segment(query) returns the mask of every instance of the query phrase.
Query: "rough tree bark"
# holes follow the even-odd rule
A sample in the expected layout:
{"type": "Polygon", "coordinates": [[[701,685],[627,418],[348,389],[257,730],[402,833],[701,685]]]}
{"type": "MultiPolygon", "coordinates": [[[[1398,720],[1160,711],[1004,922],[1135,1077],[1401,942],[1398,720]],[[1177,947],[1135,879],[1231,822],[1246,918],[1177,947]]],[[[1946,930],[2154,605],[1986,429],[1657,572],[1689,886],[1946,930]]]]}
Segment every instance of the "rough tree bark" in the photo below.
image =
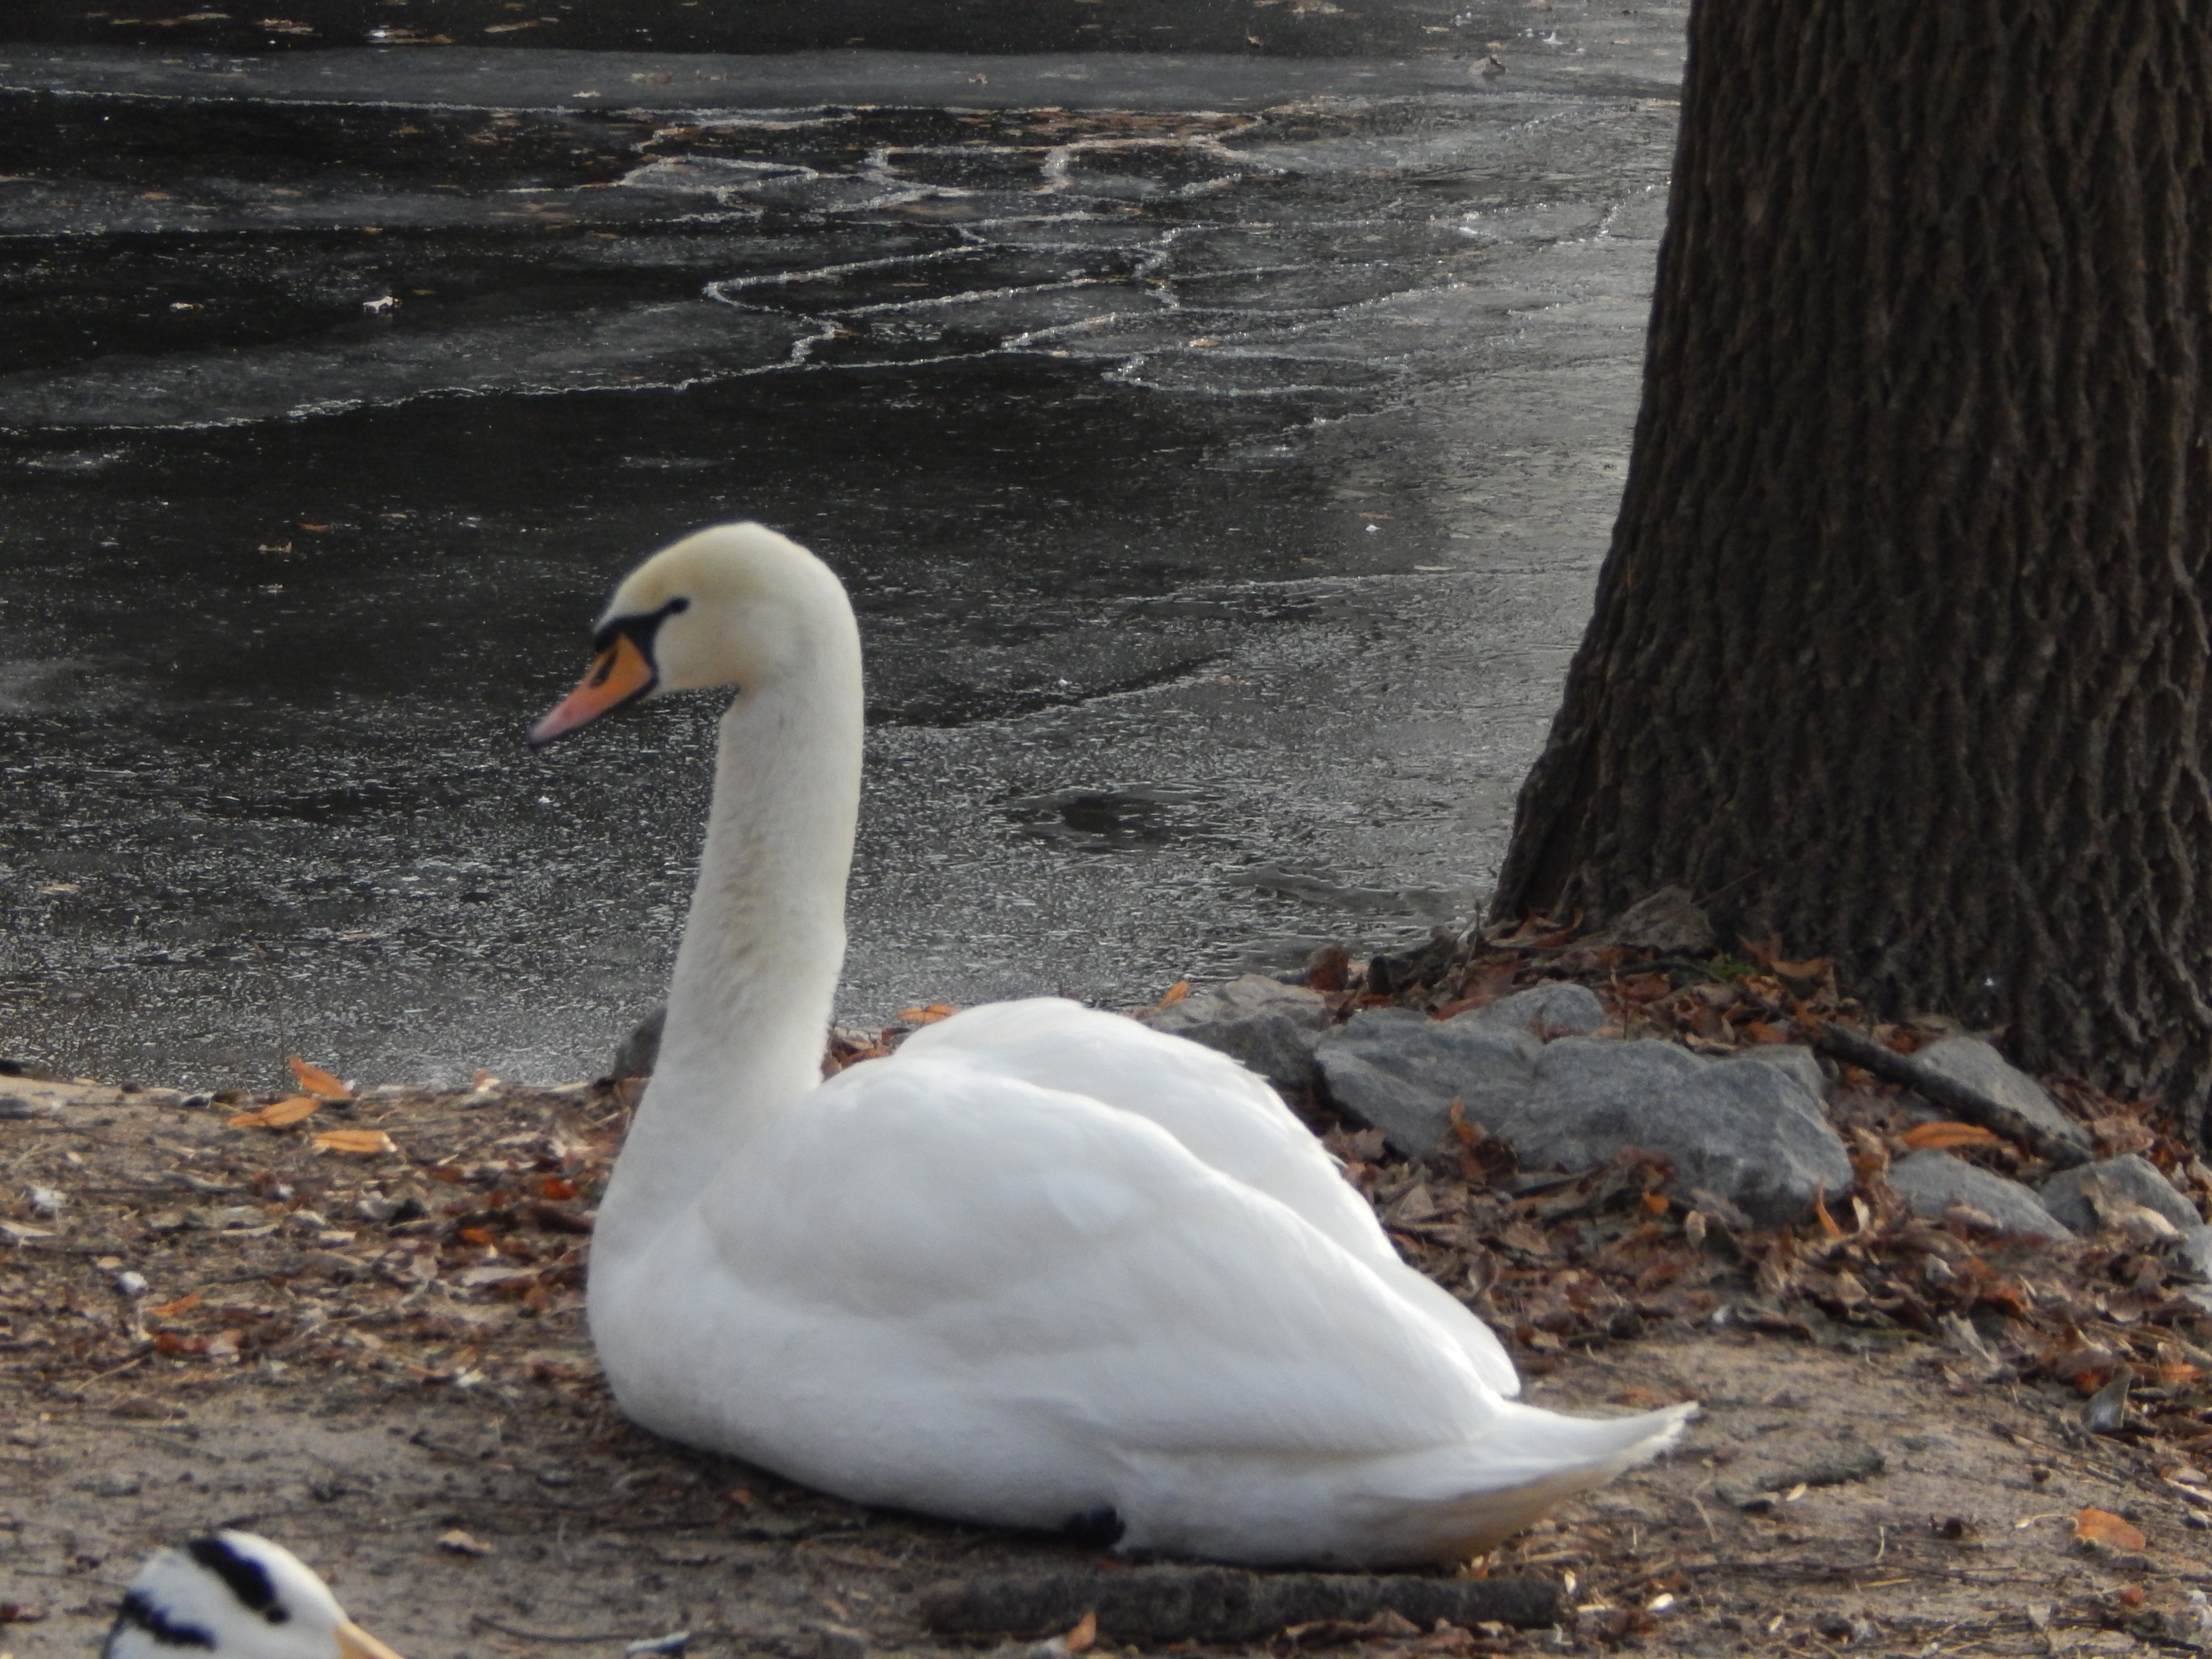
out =
{"type": "Polygon", "coordinates": [[[1547,746],[1525,785],[1493,914],[1607,915],[1666,883],[1689,886],[1729,936],[1781,934],[1792,954],[1835,953],[1847,984],[1892,1013],[1933,1009],[2008,1029],[2015,1058],[2125,1091],[2164,1090],[2202,1120],[2212,1079],[2212,795],[2208,781],[2208,544],[2211,544],[2212,9],[2199,0],[1698,0],[1632,473],[1589,627],[1547,746]]]}

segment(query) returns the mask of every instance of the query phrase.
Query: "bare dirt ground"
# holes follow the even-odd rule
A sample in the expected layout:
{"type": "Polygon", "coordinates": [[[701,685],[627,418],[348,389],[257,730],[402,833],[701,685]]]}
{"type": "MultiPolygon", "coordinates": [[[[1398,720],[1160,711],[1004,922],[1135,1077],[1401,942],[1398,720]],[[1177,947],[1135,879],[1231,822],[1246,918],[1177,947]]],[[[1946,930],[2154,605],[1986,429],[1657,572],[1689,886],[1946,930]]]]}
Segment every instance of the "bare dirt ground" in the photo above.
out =
{"type": "MultiPolygon", "coordinates": [[[[280,1127],[232,1126],[258,1103],[0,1077],[0,1656],[48,1659],[88,1652],[146,1550],[219,1523],[268,1532],[330,1575],[351,1612],[411,1659],[586,1658],[687,1630],[693,1650],[826,1659],[986,1649],[1039,1629],[946,1636],[924,1623],[924,1596],[947,1583],[1116,1568],[1082,1545],[862,1510],[636,1431],[612,1410],[582,1331],[580,1288],[592,1205],[626,1113],[612,1090],[377,1092],[280,1127]]],[[[2020,1653],[2204,1650],[2212,1499],[2186,1443],[2212,1415],[2197,1377],[2212,1361],[2125,1254],[2029,1255],[1957,1224],[1906,1237],[1877,1213],[1812,1242],[1734,1235],[1665,1202],[1634,1164],[1514,1197],[1449,1171],[1360,1162],[1368,1146],[1337,1137],[1411,1255],[1509,1332],[1538,1402],[1601,1410],[1694,1396],[1705,1409],[1679,1453],[1561,1513],[1472,1571],[1541,1575],[1563,1591],[1561,1621],[1540,1629],[1420,1627],[1392,1616],[1273,1636],[1261,1645],[1400,1654],[1574,1650],[2020,1653]],[[1912,1335],[1868,1308],[1931,1253],[1954,1262],[1946,1285],[1984,1285],[1948,1341],[1912,1335]],[[2130,1360],[2140,1388],[2116,1435],[2084,1427],[2085,1395],[2130,1360]],[[2053,1358],[2051,1341],[2076,1357],[2105,1342],[2105,1369],[2053,1358]],[[2063,1339],[2027,1310],[2070,1310],[2063,1339]]],[[[1201,1644],[1131,1641],[1102,1623],[1097,1652],[1201,1644]]]]}

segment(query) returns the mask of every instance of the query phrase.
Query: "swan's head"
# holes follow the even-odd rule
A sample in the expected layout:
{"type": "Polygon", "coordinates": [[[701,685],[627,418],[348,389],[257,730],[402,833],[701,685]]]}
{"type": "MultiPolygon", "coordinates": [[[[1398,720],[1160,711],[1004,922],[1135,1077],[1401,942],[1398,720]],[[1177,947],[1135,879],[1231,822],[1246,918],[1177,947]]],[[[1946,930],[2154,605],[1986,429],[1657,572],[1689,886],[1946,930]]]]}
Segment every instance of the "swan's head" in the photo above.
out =
{"type": "Polygon", "coordinates": [[[256,1534],[227,1529],[151,1555],[132,1583],[104,1644],[102,1659],[399,1659],[392,1650],[350,1621],[325,1582],[289,1551],[256,1534]]]}
{"type": "Polygon", "coordinates": [[[757,524],[742,522],[699,532],[654,554],[622,581],[599,623],[592,665],[574,690],[533,726],[529,741],[539,748],[617,708],[665,692],[734,685],[748,691],[763,689],[820,648],[823,617],[840,618],[849,633],[849,608],[836,579],[813,555],[786,538],[757,524]]]}

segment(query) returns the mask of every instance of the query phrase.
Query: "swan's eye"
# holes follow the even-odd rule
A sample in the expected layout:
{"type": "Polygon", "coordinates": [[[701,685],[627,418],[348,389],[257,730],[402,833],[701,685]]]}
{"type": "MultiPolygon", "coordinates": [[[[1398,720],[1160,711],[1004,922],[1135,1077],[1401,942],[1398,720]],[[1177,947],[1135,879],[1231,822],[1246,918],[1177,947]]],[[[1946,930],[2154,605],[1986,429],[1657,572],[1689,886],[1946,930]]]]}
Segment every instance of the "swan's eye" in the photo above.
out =
{"type": "Polygon", "coordinates": [[[241,1607],[261,1614],[267,1622],[277,1625],[289,1620],[289,1613],[278,1598],[266,1570],[257,1561],[240,1553],[219,1535],[191,1540],[185,1547],[193,1560],[224,1583],[241,1607]]]}
{"type": "Polygon", "coordinates": [[[687,611],[692,602],[686,597],[679,596],[671,599],[653,611],[618,617],[604,624],[594,639],[594,649],[602,653],[611,648],[618,638],[627,635],[649,659],[659,628],[668,617],[687,611]]]}

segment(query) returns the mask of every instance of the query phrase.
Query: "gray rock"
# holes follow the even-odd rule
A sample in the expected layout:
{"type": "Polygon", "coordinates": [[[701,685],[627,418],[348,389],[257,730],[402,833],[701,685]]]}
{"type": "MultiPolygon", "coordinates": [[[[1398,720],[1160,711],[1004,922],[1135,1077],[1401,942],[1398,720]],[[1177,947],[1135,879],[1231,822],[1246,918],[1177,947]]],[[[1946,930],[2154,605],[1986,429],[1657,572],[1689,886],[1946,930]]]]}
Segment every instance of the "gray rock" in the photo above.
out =
{"type": "Polygon", "coordinates": [[[1962,1035],[1943,1037],[1917,1050],[1912,1060],[2016,1111],[2043,1130],[2077,1145],[2088,1145],[2087,1132],[2064,1114],[2035,1080],[2009,1064],[1994,1047],[1979,1038],[1962,1035]]]}
{"type": "Polygon", "coordinates": [[[2182,1238],[2172,1249],[2172,1260],[2201,1279],[2212,1282],[2212,1226],[2201,1224],[2184,1230],[2182,1238]]]}
{"type": "Polygon", "coordinates": [[[1405,1157],[1420,1157],[1436,1148],[1449,1133],[1453,1103],[1463,1102],[1468,1120],[1488,1126],[1511,1115],[1534,1088],[1534,1066],[1542,1045],[1526,1030],[1497,1029],[1462,1018],[1440,1022],[1413,1009],[1371,1009],[1323,1036],[1314,1051],[1327,1093],[1336,1105],[1368,1125],[1382,1130],[1391,1147],[1405,1157]]]}
{"type": "Polygon", "coordinates": [[[2152,1210],[2185,1232],[2204,1225],[2197,1208],[2148,1159],[2131,1154],[2067,1169],[2046,1181],[2037,1189],[2042,1202],[2053,1217],[2077,1232],[2096,1232],[2100,1225],[2086,1188],[2092,1180],[2101,1182],[2106,1193],[2152,1210]]]}
{"type": "Polygon", "coordinates": [[[1820,1111],[1818,1070],[1778,1056],[1707,1060],[1671,1043],[1565,1038],[1544,1048],[1535,1062],[1535,1090],[1494,1121],[1468,1105],[1468,1115],[1507,1139],[1525,1166],[1583,1169],[1603,1163],[1632,1146],[1666,1154],[1674,1167],[1671,1189],[1684,1197],[1698,1188],[1720,1194],[1763,1226],[1793,1221],[1810,1211],[1817,1197],[1838,1200],[1855,1184],[1849,1153],[1820,1111]]]}
{"type": "Polygon", "coordinates": [[[1316,1082],[1314,1047],[1332,1018],[1329,1001],[1316,992],[1257,975],[1249,975],[1195,992],[1165,1009],[1143,1011],[1139,1018],[1157,1030],[1186,1037],[1230,1055],[1278,1086],[1304,1091],[1316,1082]]]}
{"type": "Polygon", "coordinates": [[[1769,1043],[1748,1047],[1732,1060],[1774,1066],[1796,1080],[1815,1102],[1825,1100],[1828,1079],[1817,1055],[1807,1046],[1788,1043],[1769,1043]]]}
{"type": "Polygon", "coordinates": [[[1562,1036],[1587,1036],[1606,1024],[1607,1016],[1600,1000],[1585,986],[1565,981],[1533,987],[1455,1016],[1451,1024],[1467,1023],[1480,1029],[1530,1033],[1546,1041],[1562,1036]]]}
{"type": "Polygon", "coordinates": [[[1692,900],[1688,891],[1679,886],[1665,886],[1629,907],[1599,933],[1582,942],[1587,946],[1612,946],[1656,951],[1665,956],[1704,956],[1717,949],[1717,939],[1708,916],[1692,900]]]}
{"type": "Polygon", "coordinates": [[[1349,1114],[1380,1129],[1400,1154],[1421,1157],[1446,1142],[1452,1104],[1461,1103],[1468,1119],[1510,1143],[1525,1168],[1590,1169],[1634,1146],[1662,1152],[1674,1164],[1674,1191],[1711,1191],[1760,1224],[1777,1224],[1806,1214],[1819,1195],[1838,1199],[1854,1185],[1849,1154],[1820,1110],[1821,1073],[1808,1050],[1784,1048],[1716,1062],[1662,1041],[1629,1042],[1568,1036],[1545,1046],[1528,1028],[1548,1005],[1569,1018],[1602,1012],[1580,987],[1551,987],[1549,1005],[1510,999],[1441,1024],[1410,1010],[1369,1010],[1322,1039],[1316,1053],[1330,1099],[1349,1114]]]}
{"type": "Polygon", "coordinates": [[[666,1013],[665,1004],[648,1013],[620,1044],[610,1066],[608,1075],[618,1080],[650,1076],[654,1070],[662,1038],[666,1013]]]}
{"type": "Polygon", "coordinates": [[[1890,1185],[1917,1216],[1938,1219],[1954,1202],[1978,1211],[2007,1230],[2052,1240],[2072,1238],[2072,1231],[2050,1212],[2033,1189],[1989,1172],[1945,1152],[1929,1150],[1912,1152],[1892,1164],[1888,1173],[1890,1185]]]}

